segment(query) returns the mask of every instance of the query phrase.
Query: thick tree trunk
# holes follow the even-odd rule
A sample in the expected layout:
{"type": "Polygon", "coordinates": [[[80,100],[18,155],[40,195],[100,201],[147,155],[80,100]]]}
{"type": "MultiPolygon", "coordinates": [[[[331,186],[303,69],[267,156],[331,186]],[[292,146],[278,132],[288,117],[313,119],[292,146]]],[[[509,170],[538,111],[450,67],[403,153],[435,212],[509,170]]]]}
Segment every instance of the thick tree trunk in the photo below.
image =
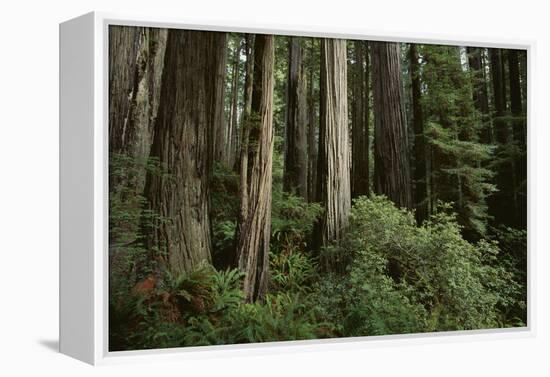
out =
{"type": "Polygon", "coordinates": [[[109,31],[109,67],[109,147],[110,153],[126,153],[131,144],[129,140],[135,133],[132,112],[135,106],[139,82],[144,72],[138,67],[138,62],[144,41],[142,28],[119,26],[110,26],[109,31]]]}
{"type": "Polygon", "coordinates": [[[307,124],[308,120],[307,107],[307,79],[303,62],[303,50],[300,37],[289,37],[289,49],[287,111],[286,128],[286,141],[283,186],[284,191],[293,193],[306,199],[307,197],[307,168],[308,164],[307,147],[307,124]]]}
{"type": "Polygon", "coordinates": [[[273,131],[274,39],[273,35],[256,35],[254,47],[254,67],[252,96],[250,118],[246,120],[249,137],[247,141],[248,157],[247,182],[246,191],[241,189],[241,203],[246,207],[246,211],[240,220],[237,243],[237,263],[239,268],[245,272],[244,285],[244,290],[247,301],[253,301],[263,296],[267,289],[267,284],[269,261],[268,255],[270,239],[271,216],[272,164],[274,135],[273,131]]]}
{"type": "MultiPolygon", "coordinates": [[[[160,82],[164,59],[167,31],[162,29],[119,26],[110,26],[109,31],[109,149],[111,169],[109,178],[110,200],[115,201],[131,214],[125,222],[125,236],[123,240],[116,239],[115,232],[110,232],[109,236],[111,248],[121,242],[126,243],[135,240],[138,234],[141,203],[138,199],[143,193],[145,182],[145,169],[136,169],[137,164],[143,164],[148,157],[152,140],[153,126],[157,113],[160,94],[160,82]]],[[[111,224],[111,226],[120,226],[120,224],[111,224]]]]}
{"type": "Polygon", "coordinates": [[[352,170],[351,174],[352,180],[352,198],[369,194],[369,171],[368,150],[369,146],[368,131],[369,110],[368,101],[368,88],[369,84],[368,63],[368,50],[363,41],[354,41],[355,59],[353,66],[353,71],[354,79],[352,83],[352,145],[352,170]]]}
{"type": "MultiPolygon", "coordinates": [[[[324,206],[324,213],[318,225],[320,229],[318,233],[320,245],[326,245],[341,238],[347,226],[351,205],[350,174],[350,151],[348,127],[347,84],[347,60],[346,41],[338,39],[321,39],[320,125],[318,167],[318,199],[324,206]]],[[[328,265],[335,261],[327,261],[328,265]]]]}
{"type": "Polygon", "coordinates": [[[148,173],[145,193],[148,200],[148,210],[160,217],[153,225],[143,224],[146,238],[146,245],[154,254],[154,258],[175,274],[193,270],[201,261],[211,261],[210,221],[209,214],[209,179],[211,174],[212,156],[211,147],[215,130],[219,130],[223,91],[219,90],[223,77],[220,73],[220,67],[225,61],[219,50],[225,50],[225,35],[221,33],[190,31],[169,29],[160,101],[151,154],[167,172],[162,174],[152,172],[148,173]]]}
{"type": "Polygon", "coordinates": [[[420,224],[428,218],[428,207],[426,165],[426,152],[424,130],[424,121],[421,100],[421,77],[418,52],[415,44],[411,44],[409,52],[410,71],[412,92],[412,106],[414,137],[414,149],[413,147],[415,161],[414,166],[414,201],[416,210],[415,215],[417,222],[420,224]]]}
{"type": "Polygon", "coordinates": [[[375,116],[374,154],[375,158],[375,188],[377,193],[385,195],[398,206],[409,209],[413,208],[412,199],[407,135],[404,114],[401,81],[400,47],[398,43],[374,42],[371,44],[372,54],[373,78],[374,112],[375,116]]]}
{"type": "MultiPolygon", "coordinates": [[[[160,82],[164,59],[167,32],[161,29],[120,26],[112,26],[108,29],[110,34],[109,41],[109,150],[110,154],[122,154],[128,157],[141,159],[148,157],[153,133],[153,126],[157,113],[160,94],[160,82]]],[[[140,177],[137,181],[127,182],[136,188],[136,192],[141,193],[144,185],[144,177],[140,177]]],[[[110,188],[120,182],[120,177],[113,177],[110,188]]]]}
{"type": "Polygon", "coordinates": [[[316,133],[317,129],[316,112],[316,102],[314,80],[316,68],[315,59],[315,41],[312,37],[310,41],[309,71],[308,90],[308,107],[309,111],[308,120],[308,181],[307,183],[308,187],[308,201],[312,202],[316,200],[316,191],[317,159],[317,152],[316,133]]]}

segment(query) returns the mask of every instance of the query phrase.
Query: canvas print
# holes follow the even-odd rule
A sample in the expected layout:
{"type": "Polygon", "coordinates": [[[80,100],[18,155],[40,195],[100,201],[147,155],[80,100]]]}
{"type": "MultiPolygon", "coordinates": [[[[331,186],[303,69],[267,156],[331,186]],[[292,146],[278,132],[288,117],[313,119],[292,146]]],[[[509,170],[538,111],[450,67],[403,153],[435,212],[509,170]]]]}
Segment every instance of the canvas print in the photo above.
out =
{"type": "Polygon", "coordinates": [[[110,25],[109,29],[108,69],[109,197],[109,351],[113,351],[501,328],[527,326],[527,55],[526,50],[154,28],[110,25]]]}

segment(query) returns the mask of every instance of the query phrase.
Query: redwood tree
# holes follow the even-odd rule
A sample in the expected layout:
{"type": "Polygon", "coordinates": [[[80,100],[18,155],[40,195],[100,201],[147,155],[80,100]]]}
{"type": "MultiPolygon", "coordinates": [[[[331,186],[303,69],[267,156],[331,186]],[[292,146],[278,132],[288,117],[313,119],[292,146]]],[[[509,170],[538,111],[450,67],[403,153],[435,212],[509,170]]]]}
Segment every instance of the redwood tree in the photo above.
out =
{"type": "Polygon", "coordinates": [[[288,92],[287,97],[286,143],[284,168],[283,187],[286,192],[293,192],[297,195],[307,199],[308,160],[307,147],[307,127],[308,123],[307,102],[307,78],[303,61],[303,51],[302,42],[299,37],[289,37],[288,85],[287,83],[288,92]]]}
{"type": "Polygon", "coordinates": [[[475,107],[481,117],[482,125],[479,135],[480,137],[480,141],[486,144],[492,143],[492,132],[490,122],[488,122],[489,114],[489,107],[487,85],[485,71],[485,64],[482,52],[482,48],[476,47],[467,47],[468,59],[468,63],[470,68],[472,79],[473,88],[472,95],[475,107]]]}
{"type": "Polygon", "coordinates": [[[427,194],[426,157],[426,151],[424,131],[424,120],[421,101],[421,83],[419,57],[416,44],[411,44],[409,51],[409,58],[412,93],[412,109],[414,136],[414,202],[416,210],[415,215],[416,219],[419,224],[423,222],[428,216],[428,204],[429,202],[427,194]]]}
{"type": "Polygon", "coordinates": [[[509,144],[512,140],[509,125],[505,118],[506,114],[506,89],[505,72],[503,62],[503,55],[504,51],[500,49],[489,49],[490,64],[493,93],[494,129],[495,141],[497,145],[496,151],[497,155],[494,168],[496,171],[495,181],[498,191],[491,196],[489,202],[490,211],[494,218],[495,222],[502,223],[513,226],[517,211],[514,188],[515,174],[512,160],[509,155],[509,144]]]}
{"type": "Polygon", "coordinates": [[[318,68],[316,57],[316,41],[312,37],[310,40],[308,76],[308,132],[307,136],[308,142],[307,154],[308,162],[308,180],[307,184],[308,188],[308,201],[312,202],[316,200],[317,168],[317,148],[318,148],[316,135],[318,127],[317,126],[317,112],[318,96],[316,96],[316,90],[314,82],[318,68]]]}
{"type": "MultiPolygon", "coordinates": [[[[167,31],[162,29],[127,26],[109,26],[109,35],[109,152],[111,156],[120,155],[136,159],[146,158],[149,154],[150,145],[152,141],[153,127],[157,112],[160,94],[160,82],[164,59],[167,31]]],[[[137,193],[141,194],[144,184],[144,176],[134,177],[111,176],[109,182],[111,189],[121,183],[131,188],[137,193]]]]}
{"type": "Polygon", "coordinates": [[[352,197],[369,194],[369,111],[369,60],[368,49],[365,41],[354,41],[354,46],[355,60],[353,66],[353,73],[354,79],[351,86],[352,92],[352,170],[351,176],[352,178],[352,197]]]}
{"type": "Polygon", "coordinates": [[[339,39],[321,39],[320,126],[318,164],[318,200],[323,203],[324,211],[319,224],[320,230],[318,236],[321,245],[326,245],[341,238],[347,226],[351,205],[350,174],[350,150],[348,130],[347,77],[347,60],[346,41],[339,39]]]}
{"type": "Polygon", "coordinates": [[[373,88],[375,122],[374,145],[375,171],[375,189],[377,193],[385,195],[399,207],[403,207],[409,209],[413,208],[412,200],[410,174],[408,144],[402,94],[402,86],[400,55],[400,47],[399,43],[383,42],[373,42],[371,46],[372,52],[373,88]]]}
{"type": "Polygon", "coordinates": [[[238,120],[238,99],[240,68],[240,58],[242,46],[241,43],[241,36],[235,38],[235,45],[231,70],[231,92],[230,99],[229,120],[227,125],[225,157],[226,166],[233,168],[236,158],[238,137],[237,136],[238,132],[237,128],[238,120]]]}
{"type": "Polygon", "coordinates": [[[525,118],[523,114],[522,97],[520,81],[519,55],[519,51],[510,49],[508,53],[509,81],[510,95],[510,109],[513,117],[512,126],[512,133],[514,142],[516,146],[514,162],[515,168],[515,185],[514,189],[516,194],[517,208],[517,213],[515,225],[525,228],[527,220],[527,192],[526,188],[527,173],[526,130],[525,118]]]}
{"type": "Polygon", "coordinates": [[[273,131],[274,39],[273,35],[256,35],[254,47],[254,66],[250,114],[245,121],[248,137],[243,143],[247,145],[247,165],[246,169],[241,168],[241,174],[246,175],[240,179],[246,181],[246,187],[241,189],[241,216],[239,220],[237,238],[237,265],[245,274],[243,290],[247,301],[253,301],[264,295],[267,289],[271,219],[272,167],[274,135],[273,131]]]}
{"type": "Polygon", "coordinates": [[[169,29],[158,115],[150,156],[157,160],[163,172],[148,172],[145,193],[148,203],[148,211],[159,217],[153,224],[145,225],[146,245],[156,259],[175,275],[192,270],[202,261],[211,261],[211,252],[209,205],[209,181],[211,173],[212,142],[215,131],[220,129],[220,107],[224,103],[218,98],[224,94],[219,90],[223,77],[220,73],[220,66],[226,63],[220,51],[225,51],[226,36],[222,33],[203,32],[169,29]]]}

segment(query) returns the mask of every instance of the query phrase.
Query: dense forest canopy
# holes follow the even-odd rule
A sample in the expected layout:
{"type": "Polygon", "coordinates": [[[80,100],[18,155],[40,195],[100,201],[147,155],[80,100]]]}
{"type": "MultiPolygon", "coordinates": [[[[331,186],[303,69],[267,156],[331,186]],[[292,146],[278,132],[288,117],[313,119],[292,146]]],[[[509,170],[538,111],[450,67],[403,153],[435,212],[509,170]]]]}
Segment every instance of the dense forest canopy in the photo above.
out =
{"type": "Polygon", "coordinates": [[[526,326],[527,288],[527,129],[527,58],[524,50],[180,30],[110,26],[109,39],[109,350],[137,349],[526,326]]]}

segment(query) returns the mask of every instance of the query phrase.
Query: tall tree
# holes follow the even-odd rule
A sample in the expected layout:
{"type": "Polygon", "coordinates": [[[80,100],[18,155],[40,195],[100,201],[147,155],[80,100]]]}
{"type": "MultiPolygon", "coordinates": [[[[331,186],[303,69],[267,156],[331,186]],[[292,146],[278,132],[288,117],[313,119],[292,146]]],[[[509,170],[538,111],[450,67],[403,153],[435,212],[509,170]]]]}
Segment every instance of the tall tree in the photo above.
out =
{"type": "Polygon", "coordinates": [[[372,53],[373,89],[375,124],[374,142],[375,176],[375,189],[377,193],[384,194],[399,207],[413,209],[410,175],[408,144],[402,94],[401,67],[400,45],[396,43],[382,42],[372,42],[371,47],[372,53]]]}
{"type": "Polygon", "coordinates": [[[351,202],[350,177],[350,152],[348,128],[347,79],[347,60],[346,41],[339,39],[321,39],[320,120],[320,128],[318,156],[318,200],[324,204],[324,212],[319,224],[320,230],[317,234],[322,245],[326,245],[341,238],[348,224],[351,202]]]}
{"type": "Polygon", "coordinates": [[[246,170],[241,164],[241,182],[246,181],[246,186],[241,189],[241,199],[242,213],[239,220],[237,239],[237,263],[239,268],[245,272],[244,285],[244,290],[247,301],[252,301],[264,295],[267,289],[267,282],[269,262],[268,254],[270,241],[272,186],[272,166],[274,137],[273,130],[273,97],[274,37],[270,35],[256,35],[254,46],[254,66],[252,82],[252,93],[250,107],[250,115],[246,116],[245,123],[247,139],[242,141],[248,155],[246,159],[246,170]]]}
{"type": "Polygon", "coordinates": [[[508,50],[509,83],[510,93],[510,108],[513,119],[512,128],[513,139],[516,147],[514,152],[515,156],[514,162],[515,168],[515,188],[518,214],[517,212],[516,225],[522,228],[526,226],[527,217],[526,198],[527,162],[526,149],[526,130],[525,119],[523,115],[522,98],[520,79],[520,74],[518,54],[518,50],[508,50]]]}
{"type": "Polygon", "coordinates": [[[219,97],[224,94],[219,89],[223,77],[220,73],[220,66],[226,63],[219,50],[225,50],[226,36],[222,33],[202,32],[170,29],[168,35],[157,122],[150,155],[167,171],[163,174],[148,172],[145,190],[149,211],[159,216],[152,225],[145,224],[146,246],[155,253],[154,257],[170,271],[176,274],[192,270],[202,261],[211,261],[211,252],[209,205],[209,181],[211,173],[212,139],[215,130],[219,130],[221,120],[218,115],[223,104],[219,97]]]}
{"type": "Polygon", "coordinates": [[[253,86],[254,64],[254,40],[255,38],[253,34],[247,34],[245,38],[246,65],[245,70],[245,77],[244,100],[243,114],[241,122],[241,139],[239,175],[240,179],[239,190],[240,203],[239,224],[244,224],[248,214],[248,150],[250,130],[253,86]]]}
{"type": "Polygon", "coordinates": [[[303,50],[301,38],[297,37],[289,37],[289,47],[287,95],[286,143],[284,169],[283,187],[286,192],[294,192],[299,196],[307,198],[308,159],[307,150],[307,126],[308,122],[307,103],[307,77],[303,60],[303,50]]]}
{"type": "Polygon", "coordinates": [[[226,73],[227,47],[227,33],[218,33],[221,34],[222,46],[217,46],[218,50],[214,50],[215,58],[216,63],[217,61],[216,70],[214,73],[217,77],[215,84],[215,91],[211,94],[217,102],[212,115],[214,118],[213,123],[214,127],[212,131],[212,142],[210,148],[212,155],[211,160],[218,162],[224,162],[226,159],[225,152],[225,146],[228,141],[226,138],[226,130],[224,106],[225,85],[226,73]]]}
{"type": "Polygon", "coordinates": [[[487,85],[485,74],[485,64],[482,52],[482,48],[476,47],[467,47],[468,63],[471,73],[473,90],[472,91],[472,96],[474,103],[474,105],[480,116],[481,124],[479,135],[481,143],[489,144],[493,142],[491,125],[489,121],[489,107],[487,85]]]}
{"type": "Polygon", "coordinates": [[[316,40],[312,38],[310,39],[309,60],[308,100],[308,132],[307,136],[308,140],[308,146],[307,150],[308,158],[308,180],[307,184],[308,190],[308,201],[312,202],[316,200],[317,152],[316,134],[317,130],[317,99],[314,81],[315,83],[316,72],[318,68],[316,56],[316,40]]]}
{"type": "Polygon", "coordinates": [[[430,152],[428,175],[429,180],[431,208],[436,208],[438,201],[453,203],[453,208],[458,216],[457,220],[464,228],[464,236],[471,240],[477,239],[486,232],[487,217],[486,198],[494,188],[490,183],[492,172],[485,166],[485,162],[491,157],[492,147],[478,142],[479,113],[476,111],[472,94],[473,84],[470,74],[464,64],[464,49],[452,46],[425,45],[421,47],[422,57],[422,85],[425,89],[422,93],[422,108],[425,121],[424,125],[426,145],[430,152]]]}
{"type": "Polygon", "coordinates": [[[356,197],[369,194],[369,111],[369,61],[368,48],[363,41],[357,40],[353,42],[355,59],[353,66],[353,73],[354,79],[352,83],[352,152],[352,171],[351,175],[352,179],[352,197],[356,197]]]}
{"type": "Polygon", "coordinates": [[[242,46],[240,36],[238,36],[235,41],[231,71],[231,87],[230,100],[229,119],[226,136],[226,149],[225,153],[226,165],[229,167],[233,167],[235,163],[238,138],[237,137],[238,112],[240,63],[240,58],[242,46]]]}
{"type": "Polygon", "coordinates": [[[409,57],[412,97],[412,111],[414,135],[414,202],[416,211],[415,214],[416,219],[419,224],[426,220],[429,214],[427,184],[426,153],[424,129],[424,119],[421,100],[422,95],[421,86],[421,76],[419,58],[416,44],[412,43],[409,49],[409,57]]]}
{"type": "MultiPolygon", "coordinates": [[[[141,201],[145,183],[145,170],[135,168],[148,158],[152,139],[154,124],[157,115],[167,31],[163,29],[126,26],[109,26],[109,33],[109,158],[109,186],[111,203],[117,203],[118,208],[127,214],[124,224],[124,237],[118,237],[116,232],[109,232],[110,249],[116,249],[119,243],[125,244],[134,240],[138,235],[142,205],[141,201]]],[[[121,226],[117,224],[110,223],[111,227],[121,226]]],[[[110,220],[115,219],[110,215],[110,220]]]]}
{"type": "Polygon", "coordinates": [[[122,153],[129,147],[128,138],[128,134],[134,132],[131,113],[134,106],[137,93],[137,86],[142,74],[137,64],[141,46],[143,42],[142,35],[142,29],[136,27],[110,26],[109,31],[109,64],[110,68],[109,75],[109,126],[110,144],[109,142],[110,153],[122,153]]]}
{"type": "MultiPolygon", "coordinates": [[[[110,36],[109,41],[109,133],[110,137],[109,151],[112,156],[117,155],[140,159],[148,157],[153,131],[153,126],[157,113],[160,91],[160,82],[164,59],[164,54],[166,42],[166,30],[151,28],[144,28],[129,26],[110,26],[109,31],[110,36]]],[[[133,188],[136,193],[141,193],[144,185],[144,176],[132,177],[110,176],[110,183],[111,189],[121,183],[133,188]]]]}
{"type": "Polygon", "coordinates": [[[516,205],[514,191],[515,171],[514,173],[513,161],[510,157],[510,151],[509,144],[512,140],[508,123],[506,119],[506,88],[505,75],[503,63],[503,51],[500,49],[490,49],[490,59],[491,77],[493,90],[494,122],[494,127],[495,141],[497,145],[497,159],[495,160],[494,167],[496,174],[495,182],[498,191],[492,196],[489,203],[491,211],[496,223],[502,223],[512,226],[516,217],[516,205]]]}

